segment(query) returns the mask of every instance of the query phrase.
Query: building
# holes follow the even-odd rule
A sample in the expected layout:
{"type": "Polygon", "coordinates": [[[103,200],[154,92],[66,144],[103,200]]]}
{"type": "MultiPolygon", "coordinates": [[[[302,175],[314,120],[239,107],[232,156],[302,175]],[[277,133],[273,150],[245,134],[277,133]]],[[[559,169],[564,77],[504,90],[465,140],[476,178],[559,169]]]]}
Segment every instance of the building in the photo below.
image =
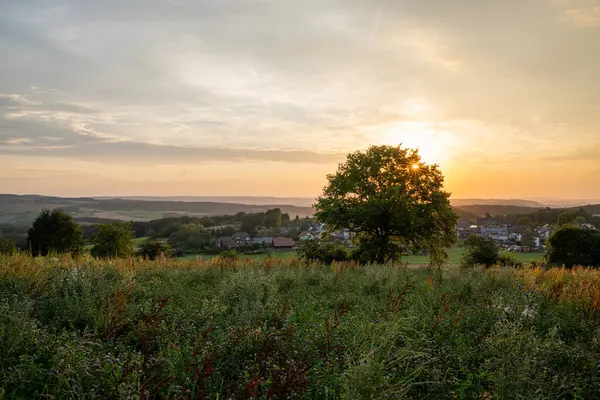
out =
{"type": "Polygon", "coordinates": [[[215,245],[217,248],[226,249],[231,249],[234,247],[234,243],[231,236],[224,236],[220,237],[215,240],[215,245]]]}
{"type": "Polygon", "coordinates": [[[504,225],[489,225],[481,227],[480,235],[485,237],[489,237],[496,241],[500,241],[503,242],[509,240],[509,230],[508,226],[504,225]]]}
{"type": "Polygon", "coordinates": [[[249,245],[253,242],[252,241],[251,237],[248,233],[244,232],[235,232],[231,237],[233,244],[234,247],[237,247],[249,245]]]}
{"type": "Polygon", "coordinates": [[[546,241],[551,235],[553,231],[553,229],[551,225],[547,224],[545,225],[537,228],[535,231],[539,238],[542,243],[546,241]]]}
{"type": "Polygon", "coordinates": [[[530,229],[529,226],[525,225],[516,225],[509,228],[509,239],[511,239],[517,241],[521,241],[524,233],[529,229],[530,229]]]}
{"type": "Polygon", "coordinates": [[[311,233],[307,231],[302,231],[301,233],[300,231],[299,238],[301,240],[313,240],[317,237],[311,233]]]}
{"type": "Polygon", "coordinates": [[[479,227],[475,225],[471,225],[466,228],[462,229],[457,229],[457,236],[460,240],[464,240],[468,237],[473,235],[478,236],[482,233],[479,227]]]}
{"type": "Polygon", "coordinates": [[[295,246],[295,242],[292,238],[286,237],[277,237],[272,239],[272,246],[276,249],[291,249],[295,246]]]}
{"type": "Polygon", "coordinates": [[[252,244],[257,244],[263,246],[269,246],[272,244],[273,238],[274,237],[254,237],[252,240],[252,244]]]}

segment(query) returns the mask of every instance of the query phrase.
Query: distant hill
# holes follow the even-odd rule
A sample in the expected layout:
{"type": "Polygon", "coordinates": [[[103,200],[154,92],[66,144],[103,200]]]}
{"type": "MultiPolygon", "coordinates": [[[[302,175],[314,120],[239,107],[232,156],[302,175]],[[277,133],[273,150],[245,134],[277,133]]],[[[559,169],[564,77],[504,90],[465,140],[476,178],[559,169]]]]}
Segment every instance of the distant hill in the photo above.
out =
{"type": "Polygon", "coordinates": [[[170,196],[166,197],[150,196],[129,196],[115,197],[103,196],[101,197],[94,197],[95,199],[102,200],[119,199],[128,200],[151,201],[191,202],[199,202],[226,203],[250,205],[260,205],[283,204],[304,207],[311,207],[315,202],[315,198],[305,197],[276,197],[254,196],[170,196]]]}
{"type": "Polygon", "coordinates": [[[461,207],[477,205],[500,206],[513,206],[534,208],[538,208],[545,207],[545,204],[535,201],[531,200],[517,199],[451,199],[451,204],[456,207],[461,207]]]}
{"type": "Polygon", "coordinates": [[[20,195],[0,194],[0,224],[30,225],[42,209],[60,208],[69,213],[79,220],[90,218],[106,220],[118,220],[147,221],[161,218],[188,215],[196,216],[233,215],[239,212],[262,212],[274,208],[279,208],[293,218],[297,215],[301,217],[312,215],[314,211],[311,207],[305,207],[277,203],[260,205],[217,202],[164,201],[150,200],[79,198],[66,198],[32,195],[20,195]]]}

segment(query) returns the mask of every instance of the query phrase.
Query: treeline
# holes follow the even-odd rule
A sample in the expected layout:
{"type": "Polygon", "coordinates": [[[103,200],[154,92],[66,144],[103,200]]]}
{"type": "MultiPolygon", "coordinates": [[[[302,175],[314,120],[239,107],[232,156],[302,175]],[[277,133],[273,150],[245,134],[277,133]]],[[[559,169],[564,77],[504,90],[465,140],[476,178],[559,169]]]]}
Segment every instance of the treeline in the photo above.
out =
{"type": "Polygon", "coordinates": [[[493,215],[493,218],[504,224],[515,225],[534,225],[557,224],[562,225],[574,222],[582,222],[589,223],[600,228],[600,216],[591,212],[595,210],[591,206],[578,208],[551,208],[537,209],[527,213],[503,215],[493,215]],[[586,209],[590,208],[590,212],[586,209]]]}

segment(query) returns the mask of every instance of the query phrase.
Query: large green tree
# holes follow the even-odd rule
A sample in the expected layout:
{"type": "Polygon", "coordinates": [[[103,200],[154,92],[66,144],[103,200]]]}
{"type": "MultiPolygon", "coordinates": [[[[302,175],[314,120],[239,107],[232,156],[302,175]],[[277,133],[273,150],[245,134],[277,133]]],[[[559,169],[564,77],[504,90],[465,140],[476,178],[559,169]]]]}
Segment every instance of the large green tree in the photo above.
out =
{"type": "Polygon", "coordinates": [[[328,175],[328,183],[315,205],[317,219],[326,224],[328,229],[340,229],[347,228],[356,233],[356,239],[360,246],[359,257],[361,261],[382,263],[399,259],[403,248],[428,249],[433,264],[441,264],[447,257],[447,249],[455,240],[455,228],[458,217],[452,210],[449,199],[449,193],[443,190],[444,178],[438,166],[424,163],[416,150],[392,146],[371,146],[367,151],[349,154],[345,162],[339,165],[337,173],[328,175]]]}
{"type": "Polygon", "coordinates": [[[580,266],[587,266],[600,267],[600,231],[578,228],[576,227],[566,226],[553,233],[547,242],[546,255],[546,259],[549,264],[556,265],[563,265],[567,267],[580,266]]]}
{"type": "Polygon", "coordinates": [[[42,211],[28,231],[28,244],[33,255],[39,255],[44,256],[51,252],[60,253],[71,253],[76,254],[81,252],[83,244],[83,235],[81,230],[72,217],[60,209],[42,211]]]}
{"type": "Polygon", "coordinates": [[[107,224],[100,224],[96,233],[93,238],[93,246],[91,253],[94,257],[111,258],[123,258],[131,255],[136,251],[133,244],[134,234],[131,224],[126,222],[112,222],[107,224]]]}

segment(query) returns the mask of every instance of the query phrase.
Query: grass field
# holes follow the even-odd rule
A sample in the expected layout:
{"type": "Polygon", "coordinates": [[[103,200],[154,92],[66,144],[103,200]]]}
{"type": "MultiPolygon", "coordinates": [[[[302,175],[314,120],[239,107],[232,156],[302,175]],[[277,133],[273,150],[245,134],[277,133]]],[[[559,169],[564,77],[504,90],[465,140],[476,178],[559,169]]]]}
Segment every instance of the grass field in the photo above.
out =
{"type": "MultiPolygon", "coordinates": [[[[294,249],[289,251],[279,251],[256,255],[243,255],[242,258],[249,258],[255,260],[262,260],[269,257],[278,258],[292,258],[296,256],[294,249]]],[[[514,253],[502,253],[510,256],[517,260],[522,262],[541,261],[544,255],[543,253],[514,253]]],[[[425,265],[430,261],[428,256],[409,255],[402,258],[402,262],[412,265],[425,265]]],[[[449,250],[449,258],[448,263],[453,264],[458,264],[464,252],[463,247],[454,247],[449,250]]],[[[194,260],[196,259],[209,260],[215,257],[214,255],[189,255],[179,258],[183,260],[194,260]]]]}
{"type": "Polygon", "coordinates": [[[460,270],[450,266],[440,276],[426,269],[375,265],[362,268],[354,264],[307,265],[291,258],[234,262],[223,260],[198,261],[164,260],[146,263],[135,259],[100,261],[85,257],[75,260],[68,257],[32,258],[20,255],[0,257],[0,399],[54,398],[223,399],[425,399],[458,398],[466,399],[599,398],[598,374],[600,355],[600,274],[597,270],[519,269],[460,270]]]}

